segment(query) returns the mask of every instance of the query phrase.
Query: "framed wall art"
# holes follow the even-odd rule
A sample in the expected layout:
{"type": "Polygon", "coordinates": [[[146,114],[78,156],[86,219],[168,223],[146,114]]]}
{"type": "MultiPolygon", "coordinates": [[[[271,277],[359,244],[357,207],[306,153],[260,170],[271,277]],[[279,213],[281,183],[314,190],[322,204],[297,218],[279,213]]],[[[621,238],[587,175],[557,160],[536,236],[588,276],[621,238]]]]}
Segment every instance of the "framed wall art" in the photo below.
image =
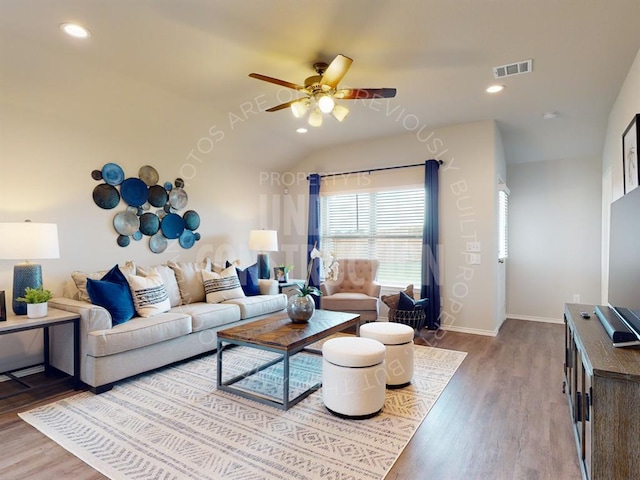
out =
{"type": "Polygon", "coordinates": [[[624,182],[624,194],[628,193],[639,186],[640,180],[640,174],[638,168],[638,138],[640,135],[640,114],[636,114],[631,122],[622,135],[623,168],[624,182]]]}

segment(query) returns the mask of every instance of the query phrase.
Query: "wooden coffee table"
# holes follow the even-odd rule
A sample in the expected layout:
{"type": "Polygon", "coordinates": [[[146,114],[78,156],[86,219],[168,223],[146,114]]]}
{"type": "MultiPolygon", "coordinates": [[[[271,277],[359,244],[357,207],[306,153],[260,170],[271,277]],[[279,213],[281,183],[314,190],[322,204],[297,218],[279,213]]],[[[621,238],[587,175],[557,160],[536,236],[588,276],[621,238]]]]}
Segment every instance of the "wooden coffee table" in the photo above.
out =
{"type": "Polygon", "coordinates": [[[294,355],[310,345],[329,336],[355,326],[357,332],[361,316],[357,314],[320,310],[316,310],[308,323],[294,325],[284,312],[235,327],[219,331],[217,335],[217,388],[284,410],[288,409],[321,387],[321,382],[313,385],[294,398],[290,399],[289,379],[290,371],[290,358],[294,355]],[[244,346],[277,353],[280,355],[275,359],[223,382],[223,351],[234,346],[244,346]],[[233,387],[234,384],[279,362],[283,362],[283,400],[268,397],[263,394],[233,387]]]}

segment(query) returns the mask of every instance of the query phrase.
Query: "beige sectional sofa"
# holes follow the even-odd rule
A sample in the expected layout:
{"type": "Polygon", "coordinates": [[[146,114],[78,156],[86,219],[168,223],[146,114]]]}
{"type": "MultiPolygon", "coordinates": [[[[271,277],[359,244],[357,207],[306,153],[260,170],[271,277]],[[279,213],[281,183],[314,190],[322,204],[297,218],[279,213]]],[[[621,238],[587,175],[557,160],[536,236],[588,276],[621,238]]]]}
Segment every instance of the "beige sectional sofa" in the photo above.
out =
{"type": "MultiPolygon", "coordinates": [[[[278,283],[274,280],[258,280],[259,294],[247,296],[234,290],[235,295],[230,295],[228,289],[220,296],[214,297],[204,292],[202,271],[219,271],[223,268],[207,262],[175,263],[155,266],[152,270],[137,266],[130,262],[119,268],[126,275],[140,275],[159,274],[168,298],[167,310],[146,317],[136,316],[126,322],[114,325],[109,309],[92,303],[86,290],[87,278],[100,279],[105,272],[86,273],[74,272],[71,279],[65,285],[63,296],[48,301],[51,307],[80,314],[80,379],[98,393],[112,389],[113,382],[217,349],[217,330],[255,320],[263,316],[286,309],[287,296],[278,292],[278,283]]],[[[51,329],[51,365],[68,373],[73,372],[73,334],[70,324],[51,329]]]]}

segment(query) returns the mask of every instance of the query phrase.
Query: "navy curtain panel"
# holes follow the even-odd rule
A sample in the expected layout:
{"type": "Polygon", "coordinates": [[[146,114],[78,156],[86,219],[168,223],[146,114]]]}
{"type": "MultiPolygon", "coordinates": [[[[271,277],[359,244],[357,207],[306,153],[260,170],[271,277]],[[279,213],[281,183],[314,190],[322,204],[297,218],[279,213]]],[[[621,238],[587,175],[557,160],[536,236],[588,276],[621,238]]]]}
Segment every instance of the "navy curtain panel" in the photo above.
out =
{"type": "MultiPolygon", "coordinates": [[[[311,259],[310,254],[315,245],[320,250],[320,233],[319,229],[320,213],[320,184],[321,178],[319,174],[311,174],[309,177],[309,202],[308,225],[308,238],[307,243],[308,247],[307,258],[307,266],[311,259]]],[[[309,286],[320,287],[320,260],[314,259],[309,278],[309,286]]],[[[320,297],[314,296],[316,307],[320,308],[320,297]]]]}
{"type": "Polygon", "coordinates": [[[432,159],[425,162],[425,202],[422,249],[422,273],[421,298],[428,298],[426,313],[426,325],[429,330],[437,330],[440,325],[440,296],[438,246],[439,233],[438,204],[438,173],[440,162],[432,159]]]}

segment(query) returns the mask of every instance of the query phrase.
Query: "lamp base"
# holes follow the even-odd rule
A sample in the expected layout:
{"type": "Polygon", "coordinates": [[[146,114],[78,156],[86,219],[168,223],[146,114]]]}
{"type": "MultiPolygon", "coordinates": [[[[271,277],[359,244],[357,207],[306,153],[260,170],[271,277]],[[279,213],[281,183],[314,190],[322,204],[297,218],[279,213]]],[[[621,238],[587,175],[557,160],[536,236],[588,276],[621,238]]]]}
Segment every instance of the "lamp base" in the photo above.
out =
{"type": "Polygon", "coordinates": [[[13,285],[13,298],[12,307],[15,315],[27,315],[27,306],[26,302],[22,302],[17,300],[18,297],[23,297],[27,287],[34,288],[39,288],[43,286],[42,277],[42,270],[39,264],[26,263],[24,264],[18,264],[14,266],[13,285]]]}
{"type": "Polygon", "coordinates": [[[264,253],[260,253],[257,255],[258,273],[258,279],[270,279],[270,272],[269,255],[264,253]]]}

